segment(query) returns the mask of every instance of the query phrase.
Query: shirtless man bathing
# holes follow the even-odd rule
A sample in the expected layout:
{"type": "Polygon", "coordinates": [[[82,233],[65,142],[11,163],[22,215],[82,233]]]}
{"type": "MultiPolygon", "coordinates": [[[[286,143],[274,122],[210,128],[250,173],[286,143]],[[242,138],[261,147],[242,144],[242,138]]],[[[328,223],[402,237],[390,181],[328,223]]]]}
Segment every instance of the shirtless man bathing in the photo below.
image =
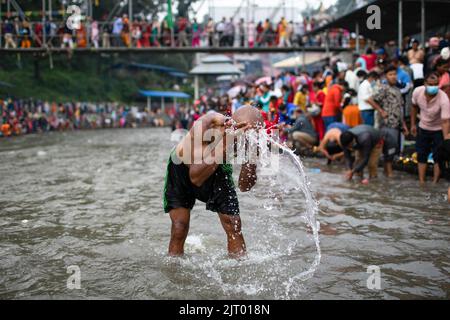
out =
{"type": "MultiPolygon", "coordinates": [[[[243,131],[258,128],[263,125],[263,119],[257,109],[251,106],[244,106],[236,111],[231,120],[223,115],[215,112],[204,115],[197,121],[185,137],[172,152],[168,162],[164,192],[164,211],[170,215],[172,223],[169,250],[169,256],[180,256],[184,254],[184,244],[189,231],[190,213],[197,199],[206,203],[206,210],[217,212],[227,237],[229,257],[238,258],[244,256],[246,252],[245,242],[241,230],[241,221],[239,215],[239,205],[232,176],[232,168],[230,164],[225,164],[227,152],[234,144],[230,141],[224,141],[227,129],[243,131]],[[214,130],[214,138],[207,138],[209,130],[214,130]],[[200,144],[197,139],[201,139],[200,144]],[[219,148],[215,147],[219,144],[219,148]]],[[[256,164],[244,163],[241,168],[239,179],[239,189],[243,192],[250,191],[256,182],[256,164]]]]}

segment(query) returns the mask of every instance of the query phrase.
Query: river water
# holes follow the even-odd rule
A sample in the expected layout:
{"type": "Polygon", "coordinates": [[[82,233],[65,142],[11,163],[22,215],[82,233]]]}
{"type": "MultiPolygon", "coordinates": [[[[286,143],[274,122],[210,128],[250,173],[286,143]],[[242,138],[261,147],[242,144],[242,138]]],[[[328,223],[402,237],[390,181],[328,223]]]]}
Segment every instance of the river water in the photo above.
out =
{"type": "Polygon", "coordinates": [[[321,262],[311,278],[291,280],[307,269],[315,259],[316,251],[311,232],[299,213],[306,207],[303,193],[279,195],[278,206],[267,205],[268,180],[260,179],[252,195],[239,193],[244,233],[249,253],[245,261],[228,260],[226,253],[226,240],[217,215],[204,209],[204,204],[198,203],[192,212],[190,234],[187,240],[185,257],[174,259],[166,256],[170,232],[170,220],[162,210],[162,193],[166,163],[171,146],[169,129],[123,129],[32,135],[0,140],[0,298],[5,299],[243,299],[365,299],[450,298],[450,207],[446,200],[447,183],[434,186],[419,187],[414,176],[396,172],[396,180],[387,180],[383,177],[367,186],[346,182],[342,179],[342,168],[324,165],[323,160],[309,158],[304,162],[314,194],[319,203],[321,262]],[[68,266],[78,266],[81,289],[68,289],[68,266]],[[374,288],[376,273],[367,273],[369,265],[380,269],[380,289],[374,288]]]}

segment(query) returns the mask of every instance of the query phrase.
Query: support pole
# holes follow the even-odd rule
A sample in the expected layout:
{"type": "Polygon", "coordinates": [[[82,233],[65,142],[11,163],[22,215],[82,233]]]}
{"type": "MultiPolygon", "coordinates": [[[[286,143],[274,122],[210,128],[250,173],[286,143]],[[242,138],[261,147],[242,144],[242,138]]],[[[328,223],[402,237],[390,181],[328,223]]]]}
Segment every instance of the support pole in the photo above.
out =
{"type": "Polygon", "coordinates": [[[398,47],[400,51],[402,50],[403,38],[403,0],[399,0],[398,5],[398,47]]]}
{"type": "Polygon", "coordinates": [[[249,47],[248,35],[250,19],[249,11],[250,9],[250,0],[247,0],[246,13],[246,20],[244,24],[244,35],[245,47],[249,47]]]}
{"type": "Polygon", "coordinates": [[[198,75],[195,75],[194,80],[194,98],[195,100],[199,99],[199,80],[198,75]]]}
{"type": "Polygon", "coordinates": [[[151,99],[148,95],[147,100],[147,109],[150,110],[151,108],[151,100],[149,99],[151,99]]]}
{"type": "Polygon", "coordinates": [[[306,48],[302,47],[302,70],[305,71],[306,63],[306,54],[305,49],[306,48]]]}
{"type": "Polygon", "coordinates": [[[165,104],[164,97],[162,97],[161,100],[161,109],[164,114],[165,111],[165,104]]]}
{"type": "Polygon", "coordinates": [[[175,96],[174,98],[174,107],[176,111],[177,109],[177,100],[175,96]]]}
{"type": "Polygon", "coordinates": [[[52,0],[48,0],[49,2],[48,6],[49,14],[49,21],[52,21],[52,13],[53,15],[52,6],[52,0]]]}
{"type": "Polygon", "coordinates": [[[3,26],[2,21],[3,23],[2,14],[2,0],[0,0],[0,48],[4,47],[2,45],[2,37],[3,39],[2,30],[3,29],[2,26],[3,26]]]}
{"type": "Polygon", "coordinates": [[[130,25],[133,20],[133,2],[132,0],[128,0],[129,6],[129,17],[130,25]]]}
{"type": "Polygon", "coordinates": [[[45,29],[46,21],[46,1],[44,0],[42,0],[42,21],[43,33],[42,46],[45,47],[45,45],[47,42],[46,27],[45,29]]]}
{"type": "Polygon", "coordinates": [[[356,22],[355,30],[356,36],[356,42],[355,46],[356,45],[355,49],[358,54],[360,53],[360,29],[359,22],[356,22]]]}
{"type": "Polygon", "coordinates": [[[329,43],[330,41],[329,36],[329,32],[330,31],[326,30],[325,37],[325,41],[326,57],[329,58],[330,56],[330,50],[329,46],[330,47],[329,43]]]}
{"type": "Polygon", "coordinates": [[[11,12],[10,11],[11,7],[10,9],[10,0],[7,0],[7,15],[9,20],[10,18],[11,12]]]}
{"type": "Polygon", "coordinates": [[[426,39],[425,40],[426,22],[425,0],[421,0],[421,36],[422,46],[425,47],[425,43],[426,39]]]}

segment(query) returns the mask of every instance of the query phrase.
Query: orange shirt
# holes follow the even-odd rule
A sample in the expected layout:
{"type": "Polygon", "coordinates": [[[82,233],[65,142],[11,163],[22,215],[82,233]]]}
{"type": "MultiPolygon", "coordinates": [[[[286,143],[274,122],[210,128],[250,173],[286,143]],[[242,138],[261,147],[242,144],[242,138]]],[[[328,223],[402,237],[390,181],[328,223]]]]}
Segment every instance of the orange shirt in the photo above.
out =
{"type": "Polygon", "coordinates": [[[336,85],[332,85],[327,94],[325,100],[322,111],[322,117],[330,117],[339,115],[342,98],[342,90],[341,86],[334,84],[336,85]]]}
{"type": "Polygon", "coordinates": [[[1,126],[1,130],[4,136],[10,136],[11,134],[11,128],[10,124],[6,123],[5,123],[1,126]]]}
{"type": "Polygon", "coordinates": [[[354,127],[359,125],[362,124],[362,120],[359,108],[357,105],[349,105],[343,109],[343,123],[353,128],[354,127]]]}

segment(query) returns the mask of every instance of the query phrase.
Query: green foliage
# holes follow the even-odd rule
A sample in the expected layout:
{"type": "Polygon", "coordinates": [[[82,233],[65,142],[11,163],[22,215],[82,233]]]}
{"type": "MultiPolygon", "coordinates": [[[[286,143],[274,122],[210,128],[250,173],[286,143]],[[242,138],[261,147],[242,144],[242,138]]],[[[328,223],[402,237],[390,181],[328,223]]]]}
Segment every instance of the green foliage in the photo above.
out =
{"type": "Polygon", "coordinates": [[[132,61],[143,63],[159,64],[174,67],[182,71],[188,71],[191,64],[191,55],[162,55],[147,57],[138,56],[134,57],[130,56],[118,57],[114,56],[86,55],[76,55],[69,61],[66,55],[53,56],[54,69],[50,69],[48,57],[39,59],[40,80],[35,77],[35,58],[29,55],[22,55],[20,62],[21,67],[18,67],[17,56],[11,55],[0,59],[0,81],[12,84],[13,88],[6,87],[0,85],[0,97],[10,95],[20,98],[31,98],[61,102],[71,101],[115,101],[125,103],[141,101],[138,93],[138,89],[155,90],[173,90],[173,85],[178,84],[183,91],[192,95],[193,90],[190,84],[183,84],[178,80],[163,74],[147,70],[130,70],[122,68],[112,68],[119,63],[126,63],[132,61]]]}

